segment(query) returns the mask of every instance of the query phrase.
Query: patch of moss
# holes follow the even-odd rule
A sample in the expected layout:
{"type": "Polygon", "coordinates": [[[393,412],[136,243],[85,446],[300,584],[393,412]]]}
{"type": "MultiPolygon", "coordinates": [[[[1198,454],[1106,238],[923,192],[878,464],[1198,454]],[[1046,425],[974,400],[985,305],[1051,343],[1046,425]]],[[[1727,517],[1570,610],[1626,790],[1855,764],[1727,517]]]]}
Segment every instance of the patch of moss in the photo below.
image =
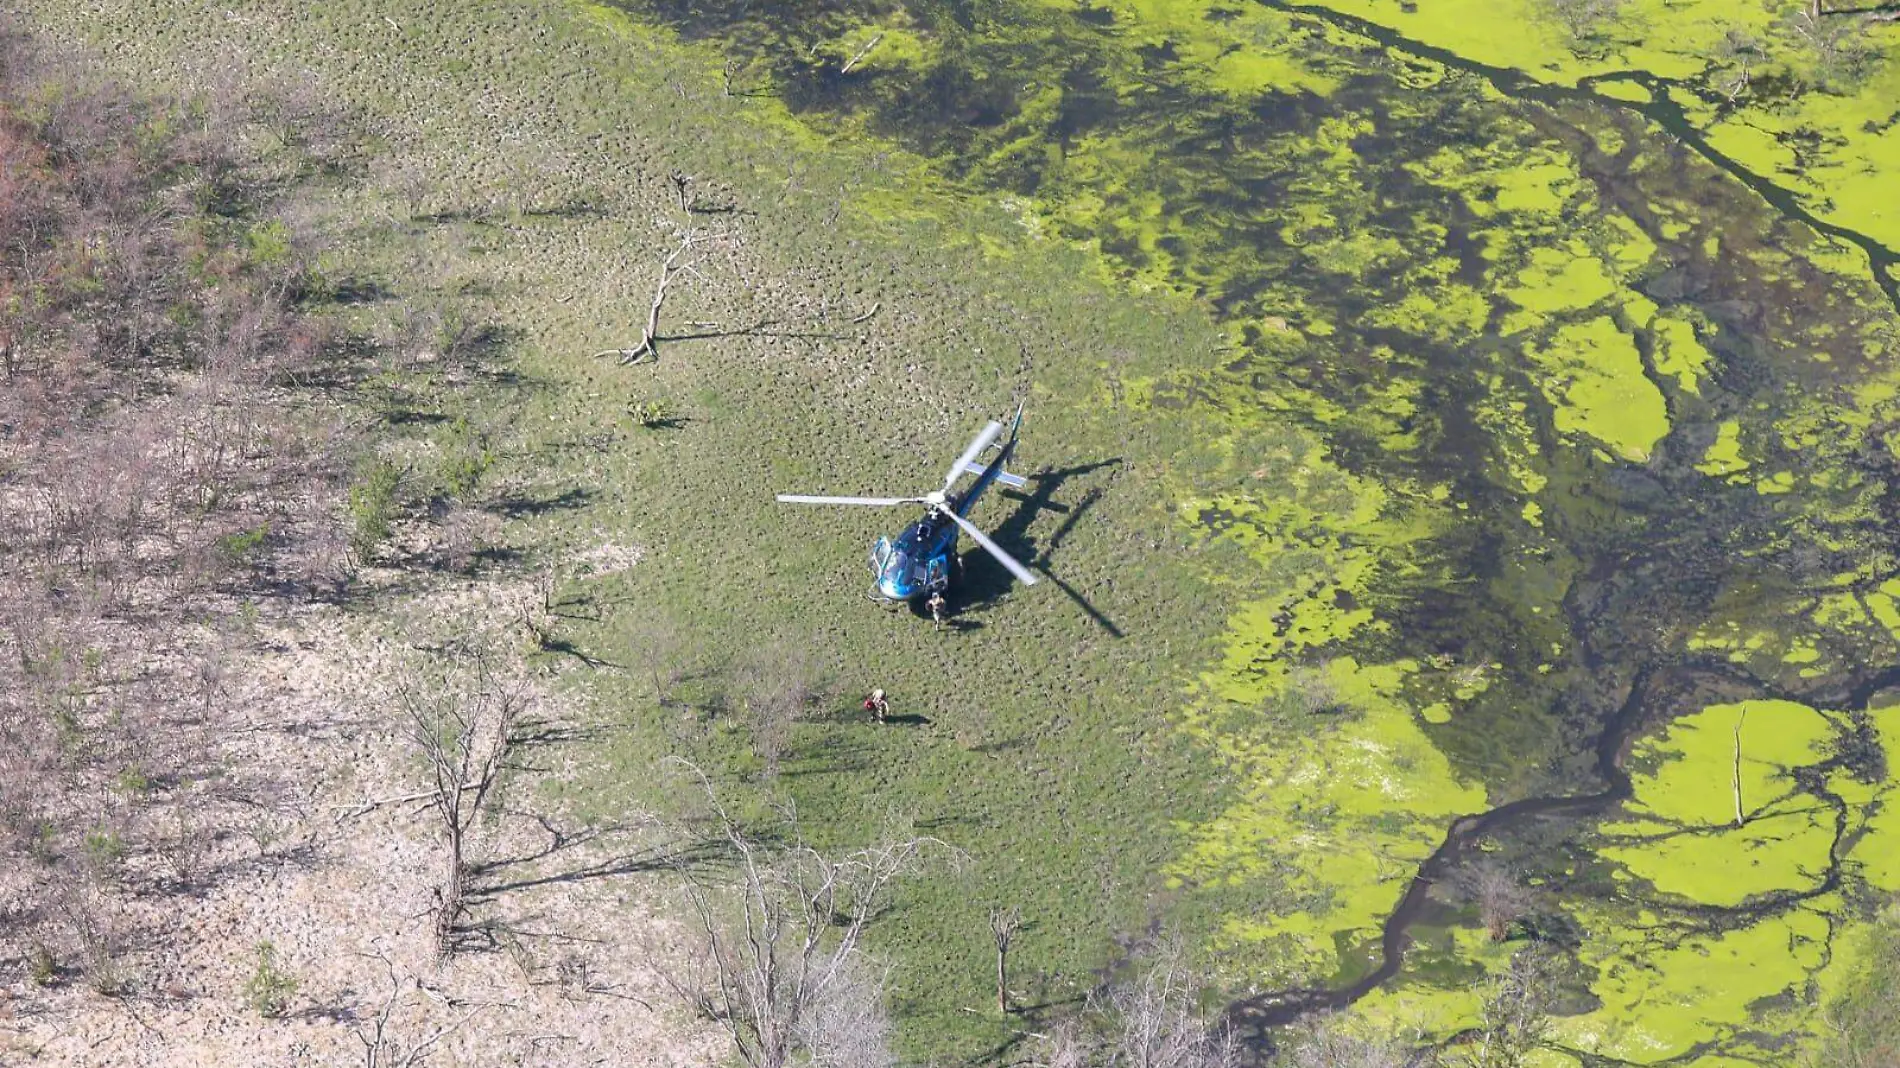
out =
{"type": "Polygon", "coordinates": [[[1559,328],[1547,346],[1530,348],[1527,355],[1546,371],[1545,388],[1555,406],[1554,425],[1560,431],[1587,435],[1604,444],[1625,460],[1643,462],[1669,430],[1668,411],[1662,395],[1645,375],[1642,360],[1634,342],[1610,317],[1605,316],[1559,328]]]}
{"type": "Polygon", "coordinates": [[[1829,866],[1833,834],[1833,811],[1799,788],[1794,773],[1821,760],[1835,731],[1828,718],[1808,707],[1783,701],[1752,701],[1711,707],[1673,722],[1662,735],[1646,739],[1633,753],[1631,761],[1654,768],[1633,775],[1635,793],[1624,820],[1604,824],[1599,833],[1605,844],[1597,852],[1662,893],[1724,908],[1776,890],[1802,890],[1815,884],[1829,866]],[[1738,787],[1742,822],[1737,822],[1738,787]]]}

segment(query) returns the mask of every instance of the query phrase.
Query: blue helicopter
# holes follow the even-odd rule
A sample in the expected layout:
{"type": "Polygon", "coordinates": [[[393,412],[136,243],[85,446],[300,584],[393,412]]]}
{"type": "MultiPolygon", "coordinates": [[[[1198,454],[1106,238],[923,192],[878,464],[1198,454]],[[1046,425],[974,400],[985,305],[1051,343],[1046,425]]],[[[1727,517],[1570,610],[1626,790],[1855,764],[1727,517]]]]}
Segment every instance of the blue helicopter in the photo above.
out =
{"type": "Polygon", "coordinates": [[[966,517],[982,493],[995,483],[1022,489],[1025,480],[1003,469],[1016,444],[1023,411],[1020,405],[1006,439],[989,463],[978,463],[979,457],[998,442],[1005,429],[999,421],[989,421],[950,468],[942,489],[923,496],[879,498],[779,494],[777,500],[784,503],[827,504],[886,507],[915,503],[925,505],[925,515],[894,538],[880,537],[870,551],[870,564],[876,580],[870,596],[891,605],[940,593],[949,586],[958,533],[965,533],[1027,586],[1037,583],[1036,576],[997,545],[966,517]],[[975,475],[975,481],[961,492],[951,493],[952,486],[964,474],[975,475]]]}

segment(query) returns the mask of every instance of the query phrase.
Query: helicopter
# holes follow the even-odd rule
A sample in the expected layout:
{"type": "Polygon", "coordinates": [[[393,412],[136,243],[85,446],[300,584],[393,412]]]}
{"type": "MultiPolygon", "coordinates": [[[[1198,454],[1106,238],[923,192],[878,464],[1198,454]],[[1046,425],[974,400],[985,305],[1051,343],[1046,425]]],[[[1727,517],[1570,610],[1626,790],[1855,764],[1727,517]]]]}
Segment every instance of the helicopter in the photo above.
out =
{"type": "Polygon", "coordinates": [[[949,586],[958,534],[965,533],[1026,585],[1034,585],[1039,579],[966,518],[983,492],[996,482],[1020,490],[1026,480],[1003,469],[1016,444],[1023,412],[1020,405],[996,456],[985,464],[977,459],[997,443],[1005,428],[1001,422],[989,421],[950,467],[942,488],[921,496],[880,498],[778,494],[781,503],[826,504],[883,507],[924,504],[925,514],[894,538],[880,537],[870,550],[870,567],[876,579],[869,596],[890,606],[943,592],[949,586]],[[965,474],[975,475],[975,481],[961,492],[951,493],[952,486],[965,474]]]}

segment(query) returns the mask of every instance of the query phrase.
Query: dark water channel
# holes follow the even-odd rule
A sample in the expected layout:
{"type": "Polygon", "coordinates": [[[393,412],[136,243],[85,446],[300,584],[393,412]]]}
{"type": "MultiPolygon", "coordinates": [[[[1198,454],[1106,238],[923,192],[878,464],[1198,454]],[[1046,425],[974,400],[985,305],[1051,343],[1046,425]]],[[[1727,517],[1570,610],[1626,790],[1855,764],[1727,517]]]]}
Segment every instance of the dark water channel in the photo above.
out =
{"type": "MultiPolygon", "coordinates": [[[[1649,103],[1617,100],[1476,63],[1316,5],[1258,0],[1286,16],[1304,65],[1331,80],[1331,92],[1267,92],[1244,98],[1211,86],[1185,44],[1130,37],[1112,12],[1004,2],[805,0],[774,4],[650,0],[629,10],[725,48],[734,92],[772,93],[816,125],[894,139],[980,194],[1034,197],[1064,237],[1091,240],[1129,278],[1164,278],[1216,308],[1240,341],[1208,391],[1252,396],[1262,412],[1305,428],[1352,474],[1392,487],[1446,486],[1460,516],[1365,596],[1393,626],[1346,649],[1362,659],[1442,656],[1498,667],[1491,684],[1431,736],[1459,772],[1487,785],[1494,808],[1455,820],[1377,933],[1328,983],[1265,992],[1233,1006],[1235,1019],[1265,1029],[1351,1002],[1407,973],[1411,928],[1446,911],[1445,885],[1483,841],[1531,875],[1567,879],[1597,820],[1631,797],[1631,741],[1672,718],[1716,702],[1775,697],[1855,713],[1900,679],[1891,635],[1868,625],[1819,621],[1814,605],[1835,591],[1863,594],[1894,571],[1890,541],[1900,510],[1882,416],[1861,410],[1857,389],[1877,375],[1900,296],[1900,252],[1812,215],[1791,192],[1715,150],[1675,100],[1710,90],[1637,72],[1606,76],[1644,86],[1649,103]],[[1579,435],[1526,353],[1562,327],[1606,317],[1634,339],[1671,424],[1645,458],[1620,457],[1579,435]],[[1610,214],[1627,220],[1655,250],[1607,299],[1549,310],[1548,323],[1514,335],[1501,280],[1543,244],[1581,234],[1596,246],[1620,239],[1599,225],[1610,214]],[[1549,229],[1528,229],[1473,197],[1450,155],[1478,160],[1567,159],[1584,187],[1549,229]],[[1692,389],[1665,371],[1659,338],[1633,309],[1644,300],[1693,324],[1711,359],[1692,389]],[[930,47],[909,62],[844,71],[835,50],[873,25],[909,25],[930,47]],[[1714,627],[1763,624],[1811,643],[1819,656],[1747,655],[1696,638],[1714,627]],[[1421,292],[1460,288],[1490,303],[1475,327],[1446,328],[1434,308],[1409,319],[1389,313],[1421,292]],[[1798,250],[1829,241],[1852,246],[1869,265],[1857,284],[1804,260],[1798,250]],[[1748,442],[1750,472],[1723,479],[1698,468],[1721,432],[1748,442]],[[1265,325],[1276,321],[1302,332],[1297,344],[1265,325]],[[1790,483],[1763,488],[1768,472],[1793,472],[1790,483]]],[[[1813,775],[1803,789],[1836,812],[1833,863],[1807,887],[1730,909],[1674,907],[1686,929],[1723,931],[1841,888],[1847,806],[1813,775]]],[[[1847,741],[1823,768],[1884,777],[1877,748],[1847,741]]],[[[1629,893],[1583,879],[1575,894],[1629,893]]]]}

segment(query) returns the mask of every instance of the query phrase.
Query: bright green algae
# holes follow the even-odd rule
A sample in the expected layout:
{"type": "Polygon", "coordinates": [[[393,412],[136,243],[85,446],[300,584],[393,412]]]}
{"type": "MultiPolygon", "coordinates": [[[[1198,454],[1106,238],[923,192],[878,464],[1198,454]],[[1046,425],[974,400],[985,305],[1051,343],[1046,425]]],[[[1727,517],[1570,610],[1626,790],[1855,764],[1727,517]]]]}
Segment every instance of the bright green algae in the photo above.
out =
{"type": "MultiPolygon", "coordinates": [[[[1599,790],[1592,740],[1647,671],[1705,673],[1733,692],[1656,697],[1655,734],[1632,755],[1635,799],[1560,844],[1492,843],[1537,880],[1545,918],[1578,927],[1579,996],[1603,1007],[1571,1015],[1562,1043],[1644,1063],[1696,1049],[1707,1063],[1762,1053],[1751,1026],[1799,1030],[1846,895],[1828,892],[1761,909],[1763,897],[1809,894],[1833,867],[1858,886],[1887,878],[1863,847],[1835,852],[1832,818],[1784,790],[1792,769],[1826,766],[1842,716],[1750,699],[1776,758],[1746,757],[1744,793],[1769,805],[1741,829],[1721,830],[1718,813],[1672,810],[1666,785],[1688,775],[1705,793],[1727,713],[1749,693],[1840,689],[1895,652],[1897,564],[1878,536],[1891,453],[1879,428],[1892,412],[1893,315],[1854,254],[1816,239],[1620,110],[1506,106],[1493,86],[1309,19],[1248,4],[979,4],[960,20],[931,4],[823,5],[718,26],[752,67],[775,70],[788,105],[833,135],[894,137],[933,162],[933,176],[1009,205],[1029,239],[1071,242],[1109,279],[1205,301],[1231,329],[1221,368],[1106,383],[1100,396],[1193,425],[1198,439],[1154,465],[1232,606],[1222,655],[1194,674],[1175,720],[1235,776],[1239,794],[1173,865],[1176,917],[1200,930],[1236,983],[1351,978],[1371,967],[1378,926],[1453,817],[1519,798],[1599,790]],[[901,49],[848,79],[834,73],[853,42],[902,26],[901,49]],[[1702,869],[1719,862],[1740,873],[1718,886],[1702,869]]],[[[1623,41],[1604,59],[1578,60],[1546,24],[1423,2],[1411,17],[1388,4],[1327,4],[1558,85],[1633,62],[1672,78],[1698,75],[1693,59],[1623,41]]],[[[1466,910],[1444,924],[1364,1011],[1443,1033],[1472,1018],[1471,977],[1503,959],[1466,910]]],[[[1693,44],[1719,38],[1716,4],[1632,7],[1634,20],[1693,44]]],[[[1633,82],[1607,82],[1590,91],[1638,103],[1655,97],[1633,82]]],[[[895,218],[915,207],[884,193],[874,203],[895,218]]]]}
{"type": "Polygon", "coordinates": [[[1315,0],[1313,6],[1351,15],[1488,66],[1509,69],[1558,86],[1588,85],[1590,91],[1611,99],[1643,102],[1653,98],[1649,87],[1603,78],[1635,70],[1672,84],[1672,98],[1718,150],[1755,172],[1789,185],[1820,216],[1870,236],[1890,249],[1900,249],[1900,202],[1892,193],[1893,176],[1900,173],[1900,67],[1891,32],[1869,31],[1870,68],[1853,75],[1821,71],[1794,22],[1799,4],[1737,4],[1727,0],[1634,0],[1581,44],[1535,0],[1422,0],[1405,6],[1372,0],[1315,0]],[[1824,83],[1833,91],[1791,95],[1786,91],[1790,79],[1824,83]],[[1749,56],[1749,82],[1736,87],[1741,65],[1734,42],[1749,56]]]}
{"type": "Polygon", "coordinates": [[[1808,798],[1793,779],[1794,770],[1820,763],[1823,746],[1835,733],[1827,718],[1802,705],[1781,701],[1757,701],[1712,707],[1672,723],[1663,735],[1647,739],[1636,749],[1635,762],[1656,762],[1655,770],[1637,774],[1627,819],[1604,824],[1598,854],[1662,893],[1729,908],[1769,891],[1807,887],[1828,868],[1833,834],[1831,811],[1808,798]],[[1744,822],[1736,826],[1734,758],[1738,732],[1741,752],[1739,781],[1744,822]]]}

